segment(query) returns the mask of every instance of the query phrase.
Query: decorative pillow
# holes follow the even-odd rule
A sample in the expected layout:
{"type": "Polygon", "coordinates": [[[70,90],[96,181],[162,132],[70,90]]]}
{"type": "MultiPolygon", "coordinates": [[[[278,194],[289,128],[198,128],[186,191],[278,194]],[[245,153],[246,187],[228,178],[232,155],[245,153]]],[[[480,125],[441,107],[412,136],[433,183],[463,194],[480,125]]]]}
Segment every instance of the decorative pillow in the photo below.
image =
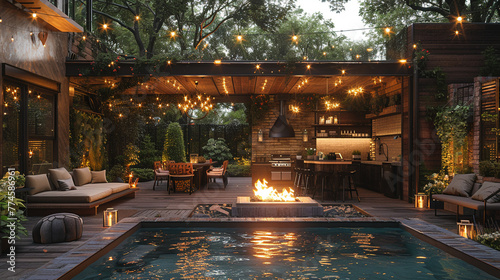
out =
{"type": "Polygon", "coordinates": [[[107,183],[106,174],[106,170],[101,170],[103,171],[91,171],[92,179],[91,183],[107,183]]]}
{"type": "Polygon", "coordinates": [[[76,186],[80,186],[91,183],[92,179],[91,171],[90,171],[89,167],[83,167],[85,168],[81,168],[73,169],[73,176],[74,182],[76,186]]]}
{"type": "Polygon", "coordinates": [[[443,194],[447,194],[465,197],[470,197],[470,194],[474,185],[474,183],[476,179],[476,175],[474,173],[470,174],[456,174],[453,178],[449,185],[444,189],[443,194]]]}
{"type": "MultiPolygon", "coordinates": [[[[500,189],[500,183],[488,182],[484,182],[482,186],[471,198],[475,200],[483,201],[489,196],[495,192],[499,191],[500,189]]],[[[487,200],[487,203],[492,203],[499,202],[500,200],[500,192],[494,196],[487,200]]]]}
{"type": "Polygon", "coordinates": [[[59,188],[58,180],[63,180],[72,178],[70,173],[64,168],[59,168],[55,169],[49,169],[50,181],[52,182],[54,190],[59,188]]]}
{"type": "Polygon", "coordinates": [[[46,174],[40,174],[38,175],[27,175],[26,178],[26,187],[30,188],[29,194],[32,195],[42,192],[51,190],[50,183],[46,174]]]}
{"type": "Polygon", "coordinates": [[[70,179],[60,180],[58,180],[58,190],[61,191],[66,191],[74,189],[76,189],[75,185],[72,178],[68,178],[70,179]]]}

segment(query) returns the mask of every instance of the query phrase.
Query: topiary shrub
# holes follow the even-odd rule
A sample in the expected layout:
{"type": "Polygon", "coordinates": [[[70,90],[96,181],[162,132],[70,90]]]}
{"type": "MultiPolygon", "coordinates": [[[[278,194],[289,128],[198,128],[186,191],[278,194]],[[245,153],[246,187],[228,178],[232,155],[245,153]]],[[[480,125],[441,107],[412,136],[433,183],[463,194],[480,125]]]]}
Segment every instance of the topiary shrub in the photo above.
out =
{"type": "Polygon", "coordinates": [[[232,155],[229,148],[225,142],[225,140],[221,138],[216,139],[210,138],[207,142],[207,144],[202,148],[204,152],[204,157],[207,159],[211,159],[218,162],[220,165],[225,160],[227,160],[232,159],[232,155]]]}
{"type": "Polygon", "coordinates": [[[186,155],[184,143],[183,134],[181,127],[179,123],[173,122],[175,123],[170,123],[167,129],[162,158],[163,161],[169,160],[173,160],[176,162],[186,162],[186,155]]]}
{"type": "Polygon", "coordinates": [[[251,166],[249,165],[243,165],[233,164],[229,164],[227,170],[228,176],[231,177],[251,177],[251,166]]]}
{"type": "Polygon", "coordinates": [[[150,135],[145,135],[141,145],[140,147],[140,151],[139,156],[140,163],[134,166],[134,168],[149,168],[149,169],[153,168],[154,164],[155,161],[159,161],[161,160],[161,156],[159,156],[159,151],[155,149],[155,143],[151,141],[151,139],[150,135]]]}
{"type": "Polygon", "coordinates": [[[500,178],[500,163],[487,160],[488,161],[481,161],[479,164],[480,175],[484,176],[485,177],[495,177],[500,178]]]}

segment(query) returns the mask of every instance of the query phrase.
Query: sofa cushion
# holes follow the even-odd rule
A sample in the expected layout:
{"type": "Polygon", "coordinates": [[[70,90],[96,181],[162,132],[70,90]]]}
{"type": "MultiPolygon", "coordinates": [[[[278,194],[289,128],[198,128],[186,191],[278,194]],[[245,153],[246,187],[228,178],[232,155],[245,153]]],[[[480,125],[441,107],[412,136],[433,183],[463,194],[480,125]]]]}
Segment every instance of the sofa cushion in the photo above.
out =
{"type": "Polygon", "coordinates": [[[49,169],[49,177],[52,184],[54,190],[58,188],[58,180],[63,180],[67,179],[72,178],[70,173],[64,168],[60,167],[62,168],[53,169],[49,169]]]}
{"type": "Polygon", "coordinates": [[[92,175],[90,170],[89,167],[83,167],[85,168],[81,168],[73,169],[73,176],[74,182],[76,186],[81,186],[86,184],[91,183],[92,179],[92,175]]]}
{"type": "Polygon", "coordinates": [[[68,191],[64,192],[58,191],[48,191],[36,194],[28,197],[28,202],[35,203],[88,203],[93,202],[106,197],[112,194],[112,190],[104,188],[77,187],[77,190],[68,191]]]}
{"type": "Polygon", "coordinates": [[[60,180],[58,180],[58,186],[57,190],[60,191],[76,190],[76,188],[72,178],[68,178],[70,179],[60,180]]]}
{"type": "Polygon", "coordinates": [[[109,189],[113,192],[111,193],[116,193],[120,192],[129,188],[129,185],[126,183],[98,183],[94,184],[89,184],[79,187],[78,188],[78,189],[89,188],[94,188],[99,189],[97,188],[105,189],[109,189]]]}
{"type": "Polygon", "coordinates": [[[91,182],[92,184],[99,183],[107,183],[106,174],[106,170],[101,170],[103,171],[91,171],[92,178],[91,182]]]}
{"type": "Polygon", "coordinates": [[[449,185],[444,189],[443,194],[455,195],[465,197],[469,197],[473,187],[476,179],[476,175],[474,173],[470,174],[456,174],[453,178],[449,185]]]}
{"type": "MultiPolygon", "coordinates": [[[[488,182],[484,182],[482,186],[472,197],[472,199],[476,200],[483,201],[489,196],[495,192],[499,191],[500,189],[500,183],[488,182]]],[[[487,200],[487,203],[492,203],[499,202],[500,200],[500,193],[497,193],[496,195],[487,200]]]]}
{"type": "Polygon", "coordinates": [[[30,188],[29,194],[32,195],[43,192],[52,190],[51,189],[51,188],[48,178],[46,174],[41,174],[37,175],[27,175],[26,178],[26,187],[30,188]]]}

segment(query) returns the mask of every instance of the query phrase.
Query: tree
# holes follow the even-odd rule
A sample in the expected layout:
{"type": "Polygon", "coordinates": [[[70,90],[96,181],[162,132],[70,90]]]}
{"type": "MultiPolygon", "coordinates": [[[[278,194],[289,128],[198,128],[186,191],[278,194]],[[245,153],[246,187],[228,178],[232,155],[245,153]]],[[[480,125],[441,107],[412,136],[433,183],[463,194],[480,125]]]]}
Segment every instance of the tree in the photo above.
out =
{"type": "MultiPolygon", "coordinates": [[[[407,0],[403,1],[393,0],[363,0],[362,4],[366,9],[366,6],[376,6],[380,7],[385,6],[386,8],[385,12],[389,12],[394,9],[400,9],[402,4],[416,11],[426,13],[436,18],[440,16],[447,19],[451,22],[455,22],[458,16],[464,17],[470,22],[481,22],[488,23],[500,16],[500,0],[472,0],[468,1],[464,0],[407,0]]],[[[322,2],[328,2],[332,11],[340,12],[345,9],[344,5],[350,0],[322,0],[322,2]]]]}
{"type": "Polygon", "coordinates": [[[221,138],[216,139],[210,138],[207,142],[207,144],[202,148],[204,152],[204,157],[207,159],[211,159],[218,162],[220,165],[224,160],[228,160],[232,159],[232,155],[229,148],[225,142],[225,140],[221,138]]]}
{"type": "Polygon", "coordinates": [[[176,162],[186,162],[186,155],[183,134],[181,127],[178,123],[174,122],[169,125],[167,129],[162,158],[163,161],[169,160],[173,160],[176,162]]]}
{"type": "MultiPolygon", "coordinates": [[[[221,27],[232,21],[243,22],[247,23],[251,22],[264,29],[272,29],[279,25],[282,19],[293,6],[295,0],[210,0],[206,1],[196,0],[140,0],[136,1],[128,0],[101,0],[94,5],[93,11],[105,19],[110,20],[123,29],[116,28],[116,31],[101,28],[111,40],[121,39],[125,42],[130,42],[129,38],[121,36],[124,30],[131,32],[137,45],[137,54],[142,57],[150,58],[157,53],[154,48],[158,46],[157,41],[168,37],[172,46],[171,54],[177,54],[181,58],[188,58],[196,55],[195,50],[205,49],[207,39],[211,36],[221,27]]],[[[127,48],[117,44],[116,49],[123,49],[127,48]]]]}

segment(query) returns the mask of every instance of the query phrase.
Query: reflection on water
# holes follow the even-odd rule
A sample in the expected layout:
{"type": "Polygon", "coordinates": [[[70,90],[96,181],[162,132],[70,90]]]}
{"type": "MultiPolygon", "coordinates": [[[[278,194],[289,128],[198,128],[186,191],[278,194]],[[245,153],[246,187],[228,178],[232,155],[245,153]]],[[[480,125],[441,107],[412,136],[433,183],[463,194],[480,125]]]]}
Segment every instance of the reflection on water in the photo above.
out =
{"type": "Polygon", "coordinates": [[[410,274],[412,279],[493,279],[489,275],[462,261],[452,257],[437,249],[416,239],[401,229],[395,228],[378,229],[374,228],[359,228],[353,229],[341,228],[249,229],[223,229],[217,228],[187,229],[142,229],[130,237],[119,246],[90,266],[74,279],[229,279],[268,279],[315,279],[320,278],[343,279],[407,279],[410,274]]]}

